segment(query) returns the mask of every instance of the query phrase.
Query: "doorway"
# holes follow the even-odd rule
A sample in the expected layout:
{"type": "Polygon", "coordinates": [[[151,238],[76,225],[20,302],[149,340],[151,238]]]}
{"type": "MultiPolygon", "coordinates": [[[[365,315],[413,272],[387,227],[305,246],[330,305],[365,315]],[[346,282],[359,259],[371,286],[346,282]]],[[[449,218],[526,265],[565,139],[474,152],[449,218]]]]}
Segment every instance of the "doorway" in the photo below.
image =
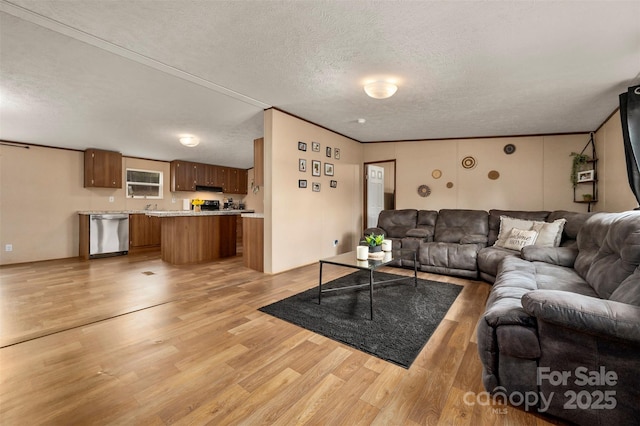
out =
{"type": "Polygon", "coordinates": [[[365,175],[363,201],[364,210],[363,219],[363,229],[376,226],[379,213],[382,210],[390,210],[395,209],[396,201],[396,159],[364,163],[364,171],[365,175]]]}

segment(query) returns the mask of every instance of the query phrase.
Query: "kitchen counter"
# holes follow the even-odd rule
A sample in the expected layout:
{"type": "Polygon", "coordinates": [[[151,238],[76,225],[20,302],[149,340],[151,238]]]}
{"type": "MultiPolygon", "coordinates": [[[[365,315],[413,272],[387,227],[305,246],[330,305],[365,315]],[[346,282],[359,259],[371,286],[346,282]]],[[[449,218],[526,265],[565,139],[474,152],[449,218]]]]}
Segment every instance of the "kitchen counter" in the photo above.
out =
{"type": "Polygon", "coordinates": [[[105,214],[145,214],[151,216],[160,217],[183,216],[200,216],[223,215],[232,215],[249,214],[255,212],[252,210],[227,210],[209,211],[195,212],[191,210],[110,210],[108,211],[78,211],[78,214],[82,215],[105,214]]]}
{"type": "Polygon", "coordinates": [[[244,213],[240,216],[243,218],[264,219],[264,213],[244,213]]]}

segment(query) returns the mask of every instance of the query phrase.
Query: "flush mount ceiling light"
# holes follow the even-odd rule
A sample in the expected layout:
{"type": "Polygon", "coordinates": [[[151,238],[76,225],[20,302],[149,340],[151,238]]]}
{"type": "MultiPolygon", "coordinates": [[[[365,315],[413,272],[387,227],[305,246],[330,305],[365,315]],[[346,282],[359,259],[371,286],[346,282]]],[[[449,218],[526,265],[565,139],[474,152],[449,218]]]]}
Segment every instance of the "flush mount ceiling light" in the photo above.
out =
{"type": "Polygon", "coordinates": [[[200,141],[195,137],[191,136],[185,136],[179,138],[179,142],[183,145],[189,147],[194,147],[198,145],[200,141]]]}
{"type": "Polygon", "coordinates": [[[398,89],[397,85],[390,82],[384,81],[376,81],[364,85],[364,90],[368,96],[377,99],[385,99],[390,97],[394,95],[398,89]]]}

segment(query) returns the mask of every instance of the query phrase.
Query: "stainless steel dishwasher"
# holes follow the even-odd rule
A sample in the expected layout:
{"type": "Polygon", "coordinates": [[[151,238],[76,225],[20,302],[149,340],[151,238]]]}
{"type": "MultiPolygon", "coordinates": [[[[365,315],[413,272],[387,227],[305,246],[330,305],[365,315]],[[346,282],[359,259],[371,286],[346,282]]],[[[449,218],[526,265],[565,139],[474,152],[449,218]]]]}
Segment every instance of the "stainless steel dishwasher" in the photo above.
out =
{"type": "Polygon", "coordinates": [[[92,214],[90,217],[90,223],[89,230],[90,237],[89,258],[119,255],[123,255],[128,253],[129,243],[129,214],[92,214]]]}

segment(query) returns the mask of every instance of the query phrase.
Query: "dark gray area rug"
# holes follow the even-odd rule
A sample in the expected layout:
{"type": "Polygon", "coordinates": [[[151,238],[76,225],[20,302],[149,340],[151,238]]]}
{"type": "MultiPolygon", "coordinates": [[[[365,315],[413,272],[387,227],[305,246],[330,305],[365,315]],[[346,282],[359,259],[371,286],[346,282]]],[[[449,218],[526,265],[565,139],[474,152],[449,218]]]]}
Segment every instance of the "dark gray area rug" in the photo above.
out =
{"type": "MultiPolygon", "coordinates": [[[[411,278],[406,281],[376,285],[374,289],[374,319],[370,320],[369,287],[365,287],[322,294],[322,303],[318,305],[318,288],[316,287],[264,307],[259,310],[264,312],[403,367],[409,368],[443,318],[463,287],[451,284],[419,279],[417,288],[411,278]]],[[[325,284],[322,288],[333,288],[368,282],[368,271],[359,271],[325,284]]],[[[400,277],[394,274],[374,272],[376,282],[400,277]]]]}

